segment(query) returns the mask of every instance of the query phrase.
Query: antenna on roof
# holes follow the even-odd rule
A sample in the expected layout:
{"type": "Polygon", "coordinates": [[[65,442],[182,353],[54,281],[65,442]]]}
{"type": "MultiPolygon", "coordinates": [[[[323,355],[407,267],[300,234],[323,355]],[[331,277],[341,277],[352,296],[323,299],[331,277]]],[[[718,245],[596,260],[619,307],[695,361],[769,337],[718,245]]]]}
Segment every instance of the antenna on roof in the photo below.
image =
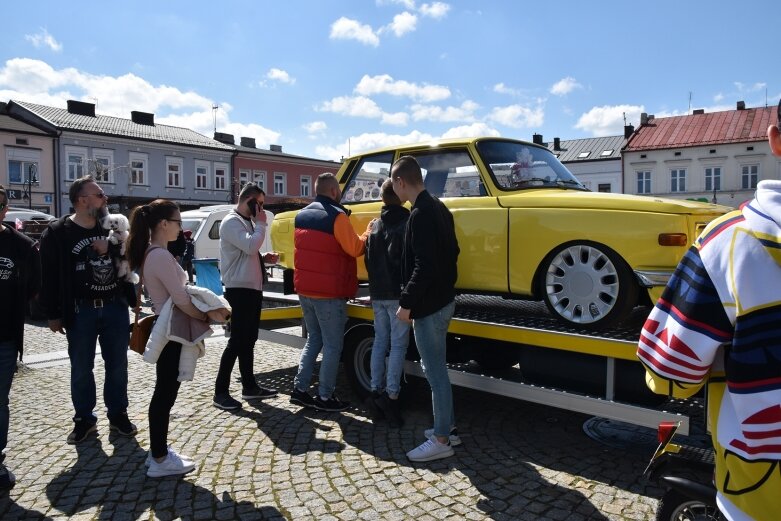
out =
{"type": "Polygon", "coordinates": [[[691,107],[692,95],[692,91],[689,91],[689,96],[688,111],[687,111],[690,115],[691,113],[691,107]]]}
{"type": "Polygon", "coordinates": [[[621,113],[623,114],[624,125],[626,128],[627,124],[626,114],[625,112],[621,113]]]}
{"type": "Polygon", "coordinates": [[[217,111],[219,107],[218,105],[214,104],[212,106],[213,115],[213,119],[214,131],[216,134],[216,121],[217,111]]]}

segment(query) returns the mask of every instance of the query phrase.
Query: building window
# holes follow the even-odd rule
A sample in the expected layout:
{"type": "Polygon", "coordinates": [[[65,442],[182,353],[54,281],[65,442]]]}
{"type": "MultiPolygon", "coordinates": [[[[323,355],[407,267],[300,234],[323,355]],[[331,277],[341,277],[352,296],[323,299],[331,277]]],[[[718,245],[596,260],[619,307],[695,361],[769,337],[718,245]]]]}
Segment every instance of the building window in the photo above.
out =
{"type": "Polygon", "coordinates": [[[114,183],[113,174],[113,151],[107,150],[97,150],[93,149],[93,158],[89,163],[89,170],[97,182],[110,183],[114,183]]]}
{"type": "Polygon", "coordinates": [[[636,171],[637,181],[637,194],[647,194],[651,193],[651,171],[636,171]]]}
{"type": "Polygon", "coordinates": [[[274,195],[286,195],[286,173],[274,172],[274,195]]]}
{"type": "Polygon", "coordinates": [[[754,164],[752,165],[742,165],[742,189],[755,189],[757,185],[759,176],[759,164],[754,164]]]}
{"type": "Polygon", "coordinates": [[[215,182],[214,186],[215,190],[226,190],[227,182],[227,175],[228,167],[223,163],[215,163],[215,182]]]}
{"type": "Polygon", "coordinates": [[[239,172],[239,190],[240,190],[249,182],[250,176],[250,170],[245,169],[241,169],[239,172]]]}
{"type": "Polygon", "coordinates": [[[598,192],[609,193],[611,192],[611,184],[609,183],[599,183],[598,186],[598,192]]]}
{"type": "Polygon", "coordinates": [[[130,183],[134,185],[147,185],[147,176],[146,176],[148,160],[147,154],[129,153],[130,169],[130,183]]]}
{"type": "Polygon", "coordinates": [[[196,189],[208,189],[209,187],[208,183],[209,171],[209,163],[205,161],[197,160],[195,162],[195,185],[196,189]]]}
{"type": "Polygon", "coordinates": [[[87,154],[86,149],[66,147],[65,153],[67,160],[67,164],[66,181],[72,181],[85,175],[85,166],[87,163],[87,154]]]}
{"type": "Polygon", "coordinates": [[[706,167],[705,170],[705,190],[710,192],[711,191],[716,191],[721,190],[721,167],[706,167]]]}
{"type": "Polygon", "coordinates": [[[671,192],[686,192],[686,169],[671,169],[671,192]]]}
{"type": "Polygon", "coordinates": [[[590,154],[590,151],[585,151],[580,153],[579,152],[578,158],[581,159],[587,158],[590,154]]]}
{"type": "Polygon", "coordinates": [[[182,181],[183,159],[180,158],[166,157],[166,169],[167,175],[166,182],[166,186],[181,188],[182,186],[182,181]]]}
{"type": "Polygon", "coordinates": [[[253,179],[256,184],[266,193],[266,172],[261,170],[253,170],[253,179]]]}
{"type": "Polygon", "coordinates": [[[9,160],[8,165],[8,175],[10,184],[25,184],[27,183],[31,173],[33,174],[33,185],[40,185],[40,178],[37,173],[38,171],[38,163],[31,161],[9,160]]]}
{"type": "Polygon", "coordinates": [[[311,176],[302,176],[300,180],[300,196],[305,197],[310,197],[311,189],[311,176]]]}

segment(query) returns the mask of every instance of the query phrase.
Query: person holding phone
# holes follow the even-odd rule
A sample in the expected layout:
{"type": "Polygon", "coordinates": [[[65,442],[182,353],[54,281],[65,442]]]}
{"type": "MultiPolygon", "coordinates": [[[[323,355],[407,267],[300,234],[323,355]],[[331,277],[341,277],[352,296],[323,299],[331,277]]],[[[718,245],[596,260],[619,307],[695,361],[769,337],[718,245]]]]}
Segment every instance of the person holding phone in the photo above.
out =
{"type": "MultiPolygon", "coordinates": [[[[236,208],[230,211],[220,225],[220,244],[221,272],[226,298],[232,307],[231,336],[223,353],[215,383],[214,406],[224,410],[237,410],[243,405],[230,395],[230,377],[237,358],[241,377],[243,399],[259,399],[277,396],[277,390],[260,386],[254,377],[254,346],[257,339],[262,305],[263,261],[259,250],[265,240],[267,223],[264,208],[265,193],[256,183],[248,183],[241,190],[236,208]]],[[[266,257],[267,262],[275,262],[276,255],[267,252],[266,257]]]]}

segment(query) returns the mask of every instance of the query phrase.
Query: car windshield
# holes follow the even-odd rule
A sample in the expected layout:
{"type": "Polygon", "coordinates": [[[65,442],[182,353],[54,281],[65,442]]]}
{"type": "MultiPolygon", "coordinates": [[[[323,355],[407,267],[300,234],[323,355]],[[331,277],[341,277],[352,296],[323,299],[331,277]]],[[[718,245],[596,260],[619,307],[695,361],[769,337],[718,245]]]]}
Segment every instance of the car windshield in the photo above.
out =
{"type": "Polygon", "coordinates": [[[558,160],[551,152],[546,149],[519,142],[496,140],[485,140],[477,143],[477,148],[484,162],[487,166],[498,187],[503,190],[514,190],[530,188],[550,187],[557,188],[570,188],[580,190],[587,190],[558,160]]]}
{"type": "Polygon", "coordinates": [[[194,235],[197,231],[204,219],[183,219],[181,224],[183,230],[190,230],[194,235]]]}

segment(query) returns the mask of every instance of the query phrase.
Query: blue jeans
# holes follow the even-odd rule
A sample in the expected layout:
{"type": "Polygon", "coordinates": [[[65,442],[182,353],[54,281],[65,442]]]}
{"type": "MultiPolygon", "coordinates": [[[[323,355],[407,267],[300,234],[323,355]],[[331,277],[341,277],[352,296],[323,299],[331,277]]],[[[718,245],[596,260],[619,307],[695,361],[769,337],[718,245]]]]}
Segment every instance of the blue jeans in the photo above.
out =
{"type": "Polygon", "coordinates": [[[128,307],[124,300],[119,299],[107,302],[103,308],[82,305],[78,306],[73,321],[66,330],[68,345],[68,352],[71,364],[71,397],[75,412],[74,419],[85,419],[91,422],[97,421],[93,411],[96,405],[96,386],[93,371],[96,348],[96,341],[100,341],[101,353],[105,367],[105,378],[103,395],[109,418],[125,413],[128,407],[127,386],[128,379],[127,358],[129,335],[129,318],[128,307]]]}
{"type": "Polygon", "coordinates": [[[455,425],[451,386],[446,365],[446,347],[447,329],[455,308],[454,301],[426,317],[413,319],[413,327],[416,343],[421,359],[425,375],[432,390],[432,398],[434,421],[434,435],[447,437],[451,429],[455,425]]]}
{"type": "MultiPolygon", "coordinates": [[[[4,453],[6,447],[9,427],[9,398],[12,382],[16,367],[16,363],[18,352],[14,341],[4,341],[0,343],[0,453],[4,453]]],[[[0,454],[0,463],[4,457],[0,454]]]]}
{"type": "Polygon", "coordinates": [[[295,389],[302,391],[308,390],[318,354],[323,351],[319,375],[319,396],[325,400],[330,399],[335,389],[339,363],[343,346],[344,330],[346,322],[346,301],[342,299],[320,299],[298,296],[302,308],[304,321],[307,329],[307,341],[301,353],[298,372],[294,380],[295,389]]]}
{"type": "Polygon", "coordinates": [[[396,397],[400,391],[400,381],[409,340],[409,324],[396,318],[396,312],[399,306],[399,300],[378,300],[372,302],[375,336],[371,356],[371,390],[381,392],[383,388],[383,376],[385,376],[385,390],[390,397],[396,397]],[[391,348],[389,353],[386,374],[386,356],[391,348]]]}

